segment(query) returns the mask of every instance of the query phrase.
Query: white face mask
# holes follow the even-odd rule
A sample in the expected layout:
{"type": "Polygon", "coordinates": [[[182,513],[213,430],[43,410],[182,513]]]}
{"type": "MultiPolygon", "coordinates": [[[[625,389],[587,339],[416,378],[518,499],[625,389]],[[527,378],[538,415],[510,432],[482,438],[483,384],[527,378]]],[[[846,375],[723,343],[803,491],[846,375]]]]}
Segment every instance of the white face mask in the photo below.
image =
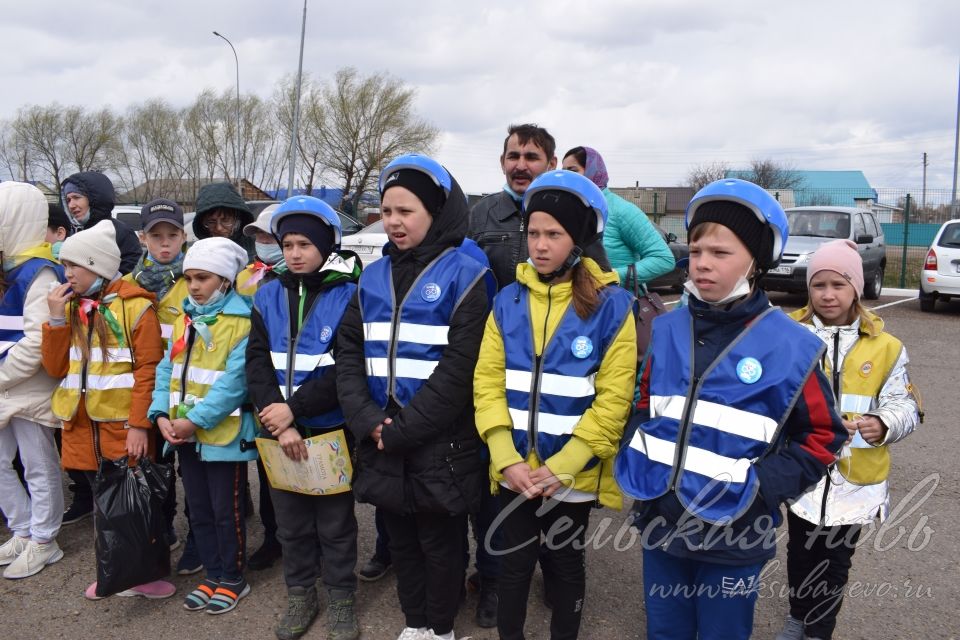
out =
{"type": "Polygon", "coordinates": [[[717,301],[709,301],[704,299],[692,279],[686,281],[683,286],[685,290],[699,300],[713,306],[721,306],[745,297],[751,293],[751,285],[747,277],[753,272],[754,266],[754,262],[752,259],[745,274],[739,277],[734,287],[728,295],[717,301]]]}
{"type": "Polygon", "coordinates": [[[226,296],[226,292],[222,287],[215,290],[210,296],[208,300],[203,303],[199,303],[193,296],[188,294],[188,299],[194,307],[205,309],[220,302],[226,296]]]}

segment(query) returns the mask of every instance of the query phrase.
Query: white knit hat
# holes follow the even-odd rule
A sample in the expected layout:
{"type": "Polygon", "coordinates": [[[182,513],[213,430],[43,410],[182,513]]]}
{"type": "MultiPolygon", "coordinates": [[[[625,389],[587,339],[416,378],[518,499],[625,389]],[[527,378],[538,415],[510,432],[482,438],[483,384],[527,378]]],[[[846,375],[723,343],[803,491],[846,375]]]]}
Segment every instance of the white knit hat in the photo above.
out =
{"type": "Polygon", "coordinates": [[[182,268],[184,272],[193,269],[204,270],[234,281],[238,273],[246,267],[248,259],[247,252],[235,242],[227,238],[219,237],[208,237],[197,241],[189,248],[184,258],[182,268]]]}
{"type": "Polygon", "coordinates": [[[59,257],[60,261],[68,261],[109,280],[117,275],[121,262],[121,253],[117,243],[115,226],[111,220],[103,220],[92,227],[77,233],[67,238],[61,247],[59,257]]]}

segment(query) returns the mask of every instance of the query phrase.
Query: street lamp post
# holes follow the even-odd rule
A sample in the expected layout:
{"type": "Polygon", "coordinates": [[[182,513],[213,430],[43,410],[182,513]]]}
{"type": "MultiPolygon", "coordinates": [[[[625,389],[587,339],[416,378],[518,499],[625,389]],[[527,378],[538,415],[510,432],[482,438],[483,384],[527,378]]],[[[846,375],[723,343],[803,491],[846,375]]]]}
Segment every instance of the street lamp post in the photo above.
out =
{"type": "Polygon", "coordinates": [[[230,47],[233,52],[235,58],[236,72],[236,116],[237,138],[237,144],[235,157],[236,159],[236,177],[238,189],[240,188],[240,174],[241,170],[240,166],[241,150],[241,107],[239,85],[239,64],[236,51],[230,40],[218,32],[213,30],[214,35],[224,40],[230,47]]]}
{"type": "Polygon", "coordinates": [[[294,185],[297,153],[298,125],[299,127],[301,93],[302,79],[302,68],[305,34],[305,29],[307,10],[307,0],[304,1],[301,36],[295,100],[294,110],[291,133],[291,144],[290,149],[287,197],[292,197],[294,185]]]}

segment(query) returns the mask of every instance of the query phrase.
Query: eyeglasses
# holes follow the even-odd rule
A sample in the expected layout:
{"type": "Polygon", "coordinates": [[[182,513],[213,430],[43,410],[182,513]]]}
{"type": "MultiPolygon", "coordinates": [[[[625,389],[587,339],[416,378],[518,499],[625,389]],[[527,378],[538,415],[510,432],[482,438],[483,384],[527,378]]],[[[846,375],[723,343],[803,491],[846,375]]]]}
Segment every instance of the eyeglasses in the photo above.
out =
{"type": "Polygon", "coordinates": [[[208,216],[202,223],[204,228],[209,231],[213,231],[219,227],[228,232],[232,232],[238,221],[237,215],[231,214],[215,213],[208,216]]]}

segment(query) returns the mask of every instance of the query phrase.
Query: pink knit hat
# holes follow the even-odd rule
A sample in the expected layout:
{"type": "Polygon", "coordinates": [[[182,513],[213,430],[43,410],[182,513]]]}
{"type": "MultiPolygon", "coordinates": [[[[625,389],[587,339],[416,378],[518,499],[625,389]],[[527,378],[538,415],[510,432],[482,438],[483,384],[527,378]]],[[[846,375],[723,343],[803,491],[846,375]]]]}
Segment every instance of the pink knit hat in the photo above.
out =
{"type": "Polygon", "coordinates": [[[864,280],[862,260],[858,252],[856,244],[850,240],[842,239],[825,243],[812,254],[807,271],[806,278],[808,289],[814,275],[823,270],[829,270],[834,271],[846,279],[854,288],[859,299],[863,297],[864,280]]]}

